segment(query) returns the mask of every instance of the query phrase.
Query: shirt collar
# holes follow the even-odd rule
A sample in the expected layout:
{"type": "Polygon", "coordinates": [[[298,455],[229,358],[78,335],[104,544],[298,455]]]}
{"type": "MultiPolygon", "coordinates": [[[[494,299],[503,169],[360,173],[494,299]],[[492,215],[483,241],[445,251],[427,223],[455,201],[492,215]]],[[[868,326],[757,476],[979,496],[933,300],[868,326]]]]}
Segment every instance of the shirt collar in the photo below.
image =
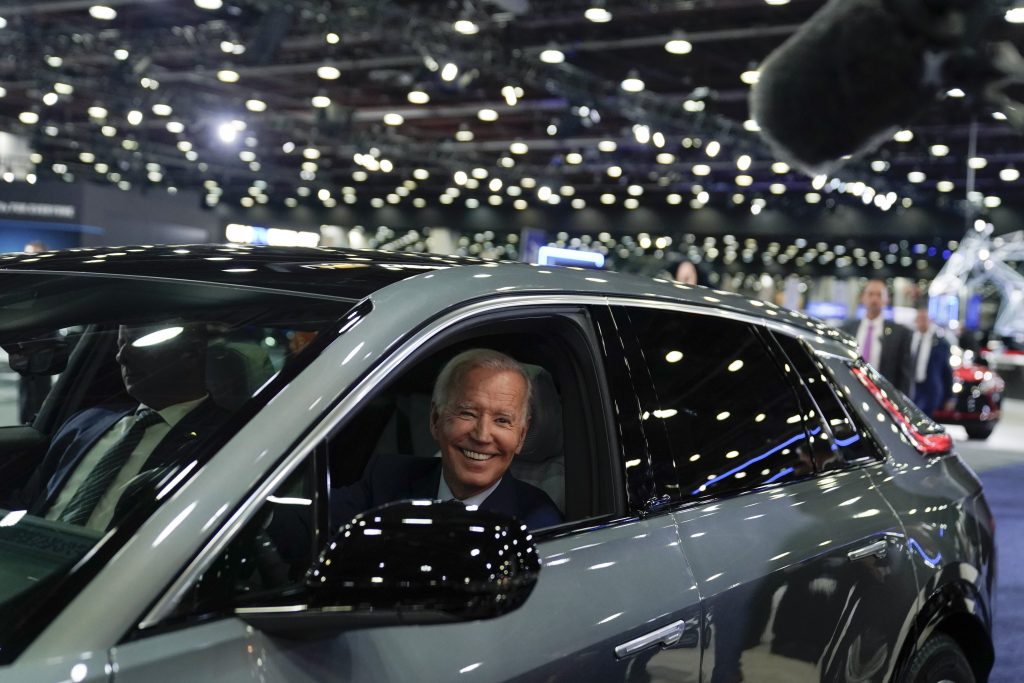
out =
{"type": "MultiPolygon", "coordinates": [[[[479,507],[501,483],[501,477],[499,480],[485,490],[468,498],[460,500],[465,506],[475,506],[479,507]]],[[[443,501],[451,500],[456,498],[447,484],[442,470],[439,480],[437,499],[443,501]]]]}
{"type": "MultiPolygon", "coordinates": [[[[176,404],[171,405],[156,411],[160,416],[169,426],[173,427],[197,406],[208,398],[208,393],[199,398],[176,404]]],[[[149,408],[144,405],[140,407],[149,408]]]]}

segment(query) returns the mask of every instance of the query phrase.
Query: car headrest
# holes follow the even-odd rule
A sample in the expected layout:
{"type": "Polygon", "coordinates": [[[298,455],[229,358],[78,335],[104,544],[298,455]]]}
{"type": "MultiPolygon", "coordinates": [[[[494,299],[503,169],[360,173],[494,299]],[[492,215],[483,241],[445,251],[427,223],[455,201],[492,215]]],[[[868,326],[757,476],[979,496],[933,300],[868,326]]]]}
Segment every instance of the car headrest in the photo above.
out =
{"type": "Polygon", "coordinates": [[[562,412],[560,397],[550,374],[546,369],[536,365],[522,364],[531,380],[532,390],[530,405],[531,419],[524,445],[516,459],[527,462],[541,462],[561,456],[563,447],[562,412]]]}
{"type": "Polygon", "coordinates": [[[274,368],[270,359],[264,348],[259,343],[218,341],[210,344],[207,354],[206,381],[210,394],[216,404],[230,410],[235,410],[253,395],[274,373],[274,368]]]}

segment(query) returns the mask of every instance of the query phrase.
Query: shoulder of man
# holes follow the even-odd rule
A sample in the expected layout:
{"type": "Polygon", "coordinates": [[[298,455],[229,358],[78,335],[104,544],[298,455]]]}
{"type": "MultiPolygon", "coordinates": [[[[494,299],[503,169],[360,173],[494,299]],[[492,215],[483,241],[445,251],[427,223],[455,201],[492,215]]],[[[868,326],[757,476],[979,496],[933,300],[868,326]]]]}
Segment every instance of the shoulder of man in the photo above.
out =
{"type": "Polygon", "coordinates": [[[516,501],[516,508],[515,513],[531,528],[535,528],[557,524],[563,521],[561,513],[556,505],[546,492],[535,486],[514,477],[510,474],[506,474],[505,478],[514,494],[516,501]]]}

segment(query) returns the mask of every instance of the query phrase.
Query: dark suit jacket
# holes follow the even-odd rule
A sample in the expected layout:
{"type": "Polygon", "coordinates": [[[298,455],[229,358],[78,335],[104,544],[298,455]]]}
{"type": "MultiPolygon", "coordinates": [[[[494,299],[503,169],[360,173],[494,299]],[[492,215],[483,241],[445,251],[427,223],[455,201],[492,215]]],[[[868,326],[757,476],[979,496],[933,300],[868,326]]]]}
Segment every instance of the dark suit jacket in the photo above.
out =
{"type": "Polygon", "coordinates": [[[916,383],[914,395],[914,401],[924,413],[931,415],[942,406],[952,395],[952,371],[949,363],[950,355],[950,348],[948,343],[936,335],[932,335],[931,349],[921,351],[929,353],[926,373],[924,381],[916,383]]]}
{"type": "MultiPolygon", "coordinates": [[[[878,371],[904,393],[910,396],[913,390],[914,378],[913,360],[911,354],[912,333],[910,329],[891,321],[883,320],[882,345],[878,371]]],[[[841,328],[852,336],[856,337],[860,322],[859,320],[851,320],[843,324],[841,328]]]]}
{"type": "MultiPolygon", "coordinates": [[[[22,500],[32,514],[44,515],[56,499],[61,489],[89,450],[116,422],[136,409],[138,404],[118,404],[92,407],[75,414],[62,425],[52,440],[46,454],[23,491],[22,500]]],[[[208,399],[191,411],[168,432],[143,464],[142,472],[182,461],[198,441],[229,417],[227,412],[208,399]]]]}
{"type": "MultiPolygon", "coordinates": [[[[332,490],[331,521],[333,527],[343,524],[359,513],[389,502],[410,499],[436,499],[442,469],[440,458],[381,454],[372,458],[360,480],[349,486],[332,490]]],[[[506,471],[498,486],[480,505],[480,509],[493,511],[513,517],[525,523],[531,529],[554,525],[563,521],[561,513],[547,494],[540,489],[517,479],[506,471]]]]}

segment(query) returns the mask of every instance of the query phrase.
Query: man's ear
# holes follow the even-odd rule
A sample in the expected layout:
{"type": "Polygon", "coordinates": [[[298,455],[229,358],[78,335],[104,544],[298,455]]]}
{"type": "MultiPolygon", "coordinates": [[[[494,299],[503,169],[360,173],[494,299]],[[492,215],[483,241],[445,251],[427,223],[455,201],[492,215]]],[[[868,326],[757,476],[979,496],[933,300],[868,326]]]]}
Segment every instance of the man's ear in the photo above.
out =
{"type": "Polygon", "coordinates": [[[429,423],[429,427],[431,435],[436,441],[439,440],[439,424],[441,417],[437,406],[432,400],[431,405],[429,423]]]}
{"type": "Polygon", "coordinates": [[[521,451],[524,445],[526,436],[529,430],[531,419],[531,417],[527,417],[525,424],[520,436],[519,442],[515,450],[515,454],[518,455],[521,451]]]}

